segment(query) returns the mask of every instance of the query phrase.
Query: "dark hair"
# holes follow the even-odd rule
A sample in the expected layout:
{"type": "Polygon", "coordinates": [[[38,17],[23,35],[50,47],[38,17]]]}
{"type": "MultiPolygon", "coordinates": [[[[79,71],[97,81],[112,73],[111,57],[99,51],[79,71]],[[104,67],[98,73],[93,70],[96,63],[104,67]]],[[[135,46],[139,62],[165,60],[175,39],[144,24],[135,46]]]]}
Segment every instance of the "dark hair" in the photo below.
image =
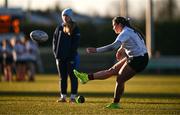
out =
{"type": "Polygon", "coordinates": [[[139,33],[137,34],[141,36],[141,38],[145,38],[145,37],[140,30],[137,29],[131,26],[130,21],[130,19],[128,18],[117,16],[118,17],[114,17],[112,21],[117,24],[121,24],[123,27],[126,26],[132,29],[136,32],[139,33]]]}
{"type": "Polygon", "coordinates": [[[126,26],[131,27],[129,20],[129,18],[122,17],[118,16],[119,17],[114,17],[112,21],[117,24],[121,24],[122,26],[126,26]]]}

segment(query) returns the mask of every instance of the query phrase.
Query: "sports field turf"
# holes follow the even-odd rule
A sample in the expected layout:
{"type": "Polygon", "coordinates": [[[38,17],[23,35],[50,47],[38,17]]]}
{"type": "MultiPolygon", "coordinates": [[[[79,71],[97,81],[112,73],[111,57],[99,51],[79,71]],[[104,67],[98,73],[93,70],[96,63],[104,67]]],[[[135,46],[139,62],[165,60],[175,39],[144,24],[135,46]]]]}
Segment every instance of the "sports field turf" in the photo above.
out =
{"type": "MultiPolygon", "coordinates": [[[[155,115],[164,114],[175,114],[180,115],[180,76],[172,76],[168,75],[164,76],[154,75],[136,75],[134,78],[127,82],[126,86],[125,93],[121,101],[121,109],[116,110],[108,109],[103,108],[112,101],[113,94],[115,83],[115,77],[106,80],[100,81],[91,81],[84,85],[79,84],[79,94],[85,96],[86,102],[82,104],[60,103],[55,103],[59,95],[59,90],[58,79],[57,75],[38,75],[35,82],[0,82],[0,114],[16,115],[25,115],[29,114],[36,115],[65,115],[63,114],[72,115],[89,115],[125,115],[123,114],[132,115],[142,115],[142,114],[146,115],[157,114],[155,115]]],[[[70,88],[67,89],[70,91],[70,88]]]]}

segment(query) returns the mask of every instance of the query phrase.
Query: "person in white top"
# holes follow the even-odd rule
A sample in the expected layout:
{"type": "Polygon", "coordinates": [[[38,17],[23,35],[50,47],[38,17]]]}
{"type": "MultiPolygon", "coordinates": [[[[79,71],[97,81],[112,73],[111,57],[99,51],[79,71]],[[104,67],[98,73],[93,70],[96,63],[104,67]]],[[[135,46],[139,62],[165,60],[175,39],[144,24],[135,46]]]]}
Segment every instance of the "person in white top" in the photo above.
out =
{"type": "Polygon", "coordinates": [[[5,79],[3,80],[8,81],[12,81],[13,79],[13,72],[12,72],[14,60],[13,59],[13,47],[11,45],[9,40],[5,39],[3,39],[2,42],[2,48],[3,62],[2,64],[3,68],[3,74],[5,79]]]}
{"type": "Polygon", "coordinates": [[[27,65],[26,70],[28,78],[28,81],[35,81],[36,67],[37,58],[38,52],[38,44],[32,40],[27,37],[25,37],[25,45],[26,51],[25,56],[26,54],[26,67],[27,65]]]}
{"type": "Polygon", "coordinates": [[[16,71],[16,81],[25,81],[26,67],[26,57],[25,59],[26,55],[25,56],[26,52],[26,48],[24,42],[24,36],[23,38],[17,39],[16,38],[16,42],[14,46],[14,49],[16,53],[15,67],[16,71]]]}
{"type": "Polygon", "coordinates": [[[115,17],[112,21],[113,30],[114,30],[117,35],[118,33],[118,35],[115,41],[111,44],[101,47],[98,48],[90,47],[86,49],[87,53],[97,53],[110,51],[116,49],[118,49],[116,55],[117,63],[114,65],[109,69],[89,74],[85,73],[81,73],[76,70],[74,70],[75,76],[79,79],[82,84],[86,83],[90,80],[94,80],[96,79],[103,80],[115,75],[117,76],[115,89],[114,94],[114,99],[112,103],[106,106],[106,108],[116,109],[120,108],[119,102],[124,92],[125,82],[132,78],[135,74],[144,70],[148,63],[149,59],[146,47],[144,41],[144,36],[130,25],[129,20],[123,17],[115,17]]]}

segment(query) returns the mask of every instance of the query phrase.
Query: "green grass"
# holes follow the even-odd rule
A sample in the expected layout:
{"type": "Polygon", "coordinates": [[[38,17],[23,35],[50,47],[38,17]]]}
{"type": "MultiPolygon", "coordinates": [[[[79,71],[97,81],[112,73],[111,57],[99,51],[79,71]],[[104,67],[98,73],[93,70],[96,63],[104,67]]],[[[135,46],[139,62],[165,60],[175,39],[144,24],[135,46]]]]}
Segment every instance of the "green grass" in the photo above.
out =
{"type": "MultiPolygon", "coordinates": [[[[96,115],[103,114],[101,115],[132,114],[143,114],[147,115],[154,114],[180,114],[180,76],[171,76],[143,75],[137,75],[132,79],[126,83],[125,93],[121,101],[121,109],[115,110],[105,109],[104,107],[112,101],[114,88],[115,84],[115,77],[106,80],[100,81],[91,81],[84,85],[79,84],[79,94],[85,96],[86,102],[82,104],[59,103],[55,103],[58,98],[59,94],[58,75],[38,75],[36,78],[36,82],[0,82],[0,114],[8,114],[15,115],[23,114],[54,115],[61,115],[65,114],[72,115],[96,115]]],[[[70,91],[70,88],[67,89],[70,91]]]]}

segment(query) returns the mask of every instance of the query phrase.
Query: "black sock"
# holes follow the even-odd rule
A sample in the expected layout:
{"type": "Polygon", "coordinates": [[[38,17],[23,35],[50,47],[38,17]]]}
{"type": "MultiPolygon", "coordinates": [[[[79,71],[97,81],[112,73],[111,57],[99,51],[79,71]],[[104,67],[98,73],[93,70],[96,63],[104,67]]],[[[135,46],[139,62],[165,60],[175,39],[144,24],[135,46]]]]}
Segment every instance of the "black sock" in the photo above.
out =
{"type": "Polygon", "coordinates": [[[114,98],[113,104],[114,103],[119,103],[120,99],[114,98]]]}
{"type": "Polygon", "coordinates": [[[92,73],[88,74],[89,81],[90,80],[94,80],[94,78],[93,73],[92,73]]]}

